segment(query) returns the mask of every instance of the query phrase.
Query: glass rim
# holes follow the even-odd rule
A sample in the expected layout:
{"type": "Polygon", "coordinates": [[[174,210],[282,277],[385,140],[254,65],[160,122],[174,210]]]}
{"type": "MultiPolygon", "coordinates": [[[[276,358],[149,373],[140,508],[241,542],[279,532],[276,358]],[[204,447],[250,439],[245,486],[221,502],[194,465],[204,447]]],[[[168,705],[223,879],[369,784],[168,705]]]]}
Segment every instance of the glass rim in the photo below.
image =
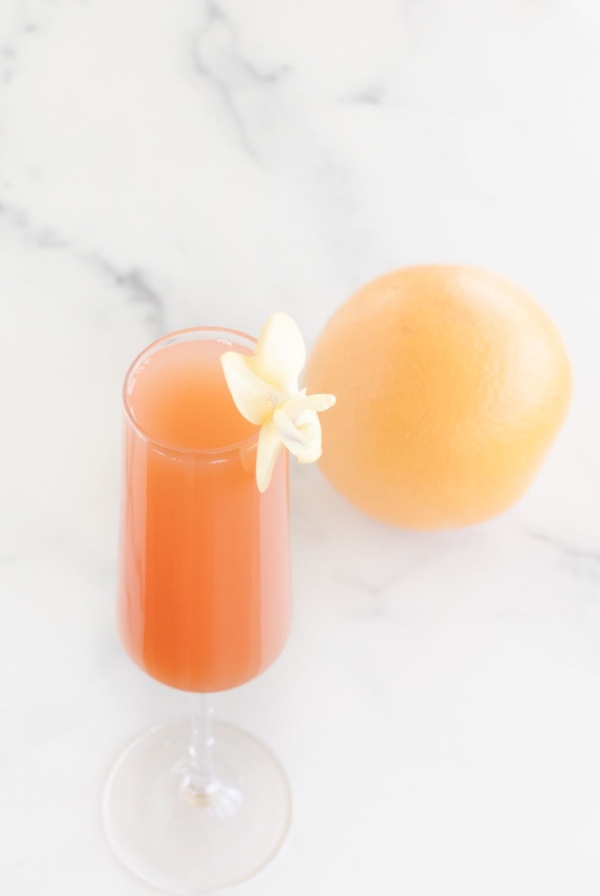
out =
{"type": "Polygon", "coordinates": [[[227,339],[230,345],[244,345],[244,342],[252,346],[256,345],[258,339],[243,332],[229,328],[202,326],[186,328],[174,331],[158,338],[144,348],[135,358],[129,366],[125,375],[122,388],[122,398],[124,410],[127,418],[136,432],[147,442],[166,451],[180,455],[208,456],[221,455],[249,447],[258,442],[259,431],[239,441],[212,448],[186,448],[158,439],[145,430],[136,419],[129,400],[128,387],[132,376],[143,360],[167,345],[190,338],[196,334],[200,334],[199,339],[204,334],[211,334],[218,341],[220,337],[235,337],[235,340],[227,339]]]}

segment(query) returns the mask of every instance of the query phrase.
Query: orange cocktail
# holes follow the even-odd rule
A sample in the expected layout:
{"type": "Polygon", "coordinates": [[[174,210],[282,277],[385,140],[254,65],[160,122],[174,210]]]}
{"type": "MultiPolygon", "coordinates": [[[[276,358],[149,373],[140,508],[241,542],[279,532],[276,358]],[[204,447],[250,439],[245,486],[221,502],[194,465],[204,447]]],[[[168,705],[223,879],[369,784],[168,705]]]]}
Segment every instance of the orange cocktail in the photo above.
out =
{"type": "Polygon", "coordinates": [[[128,371],[124,387],[125,419],[125,455],[118,613],[121,636],[129,655],[145,672],[169,686],[191,691],[218,691],[240,685],[258,675],[275,660],[284,645],[289,630],[291,602],[288,533],[287,458],[281,455],[268,490],[260,495],[255,478],[258,429],[238,413],[225,381],[219,357],[229,349],[251,354],[255,340],[233,331],[200,328],[180,332],[157,341],[139,356],[128,371]]]}

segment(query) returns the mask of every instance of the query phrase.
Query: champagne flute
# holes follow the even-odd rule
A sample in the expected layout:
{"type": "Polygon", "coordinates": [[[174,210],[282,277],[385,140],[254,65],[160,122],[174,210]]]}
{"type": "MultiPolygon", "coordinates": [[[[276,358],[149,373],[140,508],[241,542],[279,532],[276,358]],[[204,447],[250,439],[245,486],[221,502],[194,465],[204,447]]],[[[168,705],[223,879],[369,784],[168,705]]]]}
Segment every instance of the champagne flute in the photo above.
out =
{"type": "Polygon", "coordinates": [[[125,416],[118,617],[120,636],[130,657],[142,670],[165,685],[195,694],[191,720],[154,728],[133,741],[119,757],[106,782],[102,813],[110,845],[125,865],[145,881],[174,893],[208,893],[246,880],[267,864],[283,842],[291,821],[290,787],[280,763],[262,743],[234,726],[213,721],[209,694],[241,685],[259,675],[277,658],[288,637],[291,609],[288,515],[287,451],[279,454],[269,487],[263,493],[256,487],[255,470],[259,430],[237,411],[220,367],[222,353],[231,350],[250,356],[257,342],[251,337],[228,329],[193,328],[168,335],[147,347],[131,365],[122,388],[125,416]]]}

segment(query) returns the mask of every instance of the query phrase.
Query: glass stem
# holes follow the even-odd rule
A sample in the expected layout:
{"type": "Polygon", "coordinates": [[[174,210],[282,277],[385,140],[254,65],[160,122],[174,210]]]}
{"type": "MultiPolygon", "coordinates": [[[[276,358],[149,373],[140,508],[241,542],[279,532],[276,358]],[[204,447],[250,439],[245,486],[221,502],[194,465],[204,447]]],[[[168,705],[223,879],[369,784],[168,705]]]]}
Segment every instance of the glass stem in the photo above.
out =
{"type": "Polygon", "coordinates": [[[210,695],[201,693],[196,695],[192,715],[191,738],[189,748],[189,770],[185,784],[186,791],[191,797],[203,800],[211,797],[220,789],[220,783],[215,770],[213,750],[214,740],[212,721],[213,707],[210,695]]]}

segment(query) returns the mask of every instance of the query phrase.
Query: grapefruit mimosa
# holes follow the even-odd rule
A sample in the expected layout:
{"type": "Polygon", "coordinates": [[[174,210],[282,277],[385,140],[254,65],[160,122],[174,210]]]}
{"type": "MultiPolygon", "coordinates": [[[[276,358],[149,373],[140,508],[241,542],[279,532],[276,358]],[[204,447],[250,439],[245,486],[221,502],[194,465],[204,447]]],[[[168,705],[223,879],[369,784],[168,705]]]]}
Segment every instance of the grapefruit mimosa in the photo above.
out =
{"type": "MultiPolygon", "coordinates": [[[[183,690],[211,692],[234,687],[252,679],[274,661],[285,643],[290,623],[290,586],[288,542],[287,465],[281,454],[269,488],[260,495],[254,476],[258,427],[247,422],[236,409],[223,375],[220,358],[240,335],[195,330],[159,342],[142,354],[129,371],[125,386],[125,486],[123,495],[119,627],[128,653],[144,671],[164,683],[183,690]]],[[[250,355],[252,343],[245,339],[242,346],[250,355]]]]}
{"type": "MultiPolygon", "coordinates": [[[[256,465],[259,429],[237,411],[223,372],[221,356],[230,349],[250,357],[257,341],[235,331],[198,328],[169,335],[147,348],[131,365],[124,384],[125,430],[118,614],[120,635],[130,657],[149,675],[171,687],[194,692],[214,692],[244,684],[267,668],[282,650],[289,631],[291,602],[288,535],[287,452],[279,455],[267,490],[257,488],[256,465]]],[[[192,723],[175,723],[148,731],[122,753],[109,776],[104,797],[104,821],[111,846],[125,864],[146,881],[174,893],[209,893],[249,878],[272,858],[289,829],[290,797],[286,776],[274,756],[257,740],[232,726],[213,722],[204,697],[199,697],[192,723]]]]}

